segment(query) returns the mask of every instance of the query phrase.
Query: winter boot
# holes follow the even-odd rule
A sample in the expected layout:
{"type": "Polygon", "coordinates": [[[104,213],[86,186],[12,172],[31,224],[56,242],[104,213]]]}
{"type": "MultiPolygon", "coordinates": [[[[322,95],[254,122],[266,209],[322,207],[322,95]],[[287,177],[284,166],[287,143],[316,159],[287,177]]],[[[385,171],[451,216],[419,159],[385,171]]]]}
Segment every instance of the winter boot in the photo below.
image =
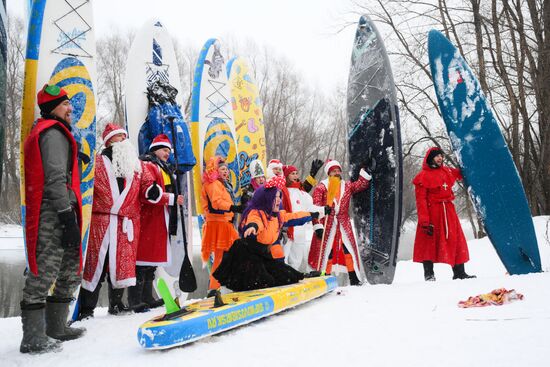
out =
{"type": "Polygon", "coordinates": [[[101,287],[101,281],[97,285],[95,291],[91,292],[81,287],[79,294],[79,312],[77,318],[78,322],[79,321],[90,318],[94,316],[94,310],[97,304],[99,299],[99,295],[101,287]]]}
{"type": "Polygon", "coordinates": [[[50,337],[59,340],[64,341],[76,339],[82,336],[85,332],[86,328],[77,328],[69,327],[67,323],[68,316],[71,299],[69,298],[64,298],[48,297],[46,307],[46,334],[50,337]]]}
{"type": "Polygon", "coordinates": [[[362,283],[358,278],[355,271],[352,271],[348,273],[350,284],[352,286],[358,286],[362,285],[362,283]]]}
{"type": "Polygon", "coordinates": [[[144,279],[136,279],[136,285],[128,288],[128,301],[130,310],[136,313],[140,313],[148,311],[148,305],[142,302],[142,298],[144,285],[144,279]]]}
{"type": "Polygon", "coordinates": [[[62,347],[60,342],[47,336],[45,332],[46,331],[45,304],[31,304],[29,305],[21,303],[22,316],[21,314],[23,333],[23,338],[20,347],[20,352],[23,353],[38,354],[43,353],[60,351],[62,347]]]}
{"type": "Polygon", "coordinates": [[[424,275],[425,281],[435,281],[436,279],[434,273],[433,266],[433,262],[431,261],[424,261],[423,264],[424,271],[424,275]]]}
{"type": "Polygon", "coordinates": [[[151,309],[153,309],[162,306],[165,302],[161,299],[155,299],[153,295],[154,290],[153,289],[153,279],[149,280],[150,279],[146,279],[144,282],[142,298],[140,299],[151,309]]]}
{"type": "Polygon", "coordinates": [[[206,297],[208,298],[213,297],[217,296],[216,295],[217,290],[215,289],[210,289],[208,292],[206,297]]]}
{"type": "Polygon", "coordinates": [[[116,289],[112,287],[111,283],[108,283],[108,294],[109,304],[108,313],[112,315],[121,315],[129,313],[130,309],[122,301],[123,296],[124,292],[124,289],[116,289]]]}
{"type": "Polygon", "coordinates": [[[465,271],[464,264],[459,264],[454,266],[453,267],[453,280],[460,279],[469,279],[476,278],[476,276],[474,275],[468,275],[465,271]]]}

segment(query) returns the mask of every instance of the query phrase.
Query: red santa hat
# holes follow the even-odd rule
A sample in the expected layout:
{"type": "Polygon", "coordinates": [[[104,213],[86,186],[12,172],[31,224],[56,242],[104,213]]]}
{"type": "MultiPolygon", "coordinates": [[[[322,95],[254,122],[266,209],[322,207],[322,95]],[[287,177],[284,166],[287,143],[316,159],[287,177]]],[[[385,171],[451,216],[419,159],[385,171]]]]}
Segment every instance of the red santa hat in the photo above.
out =
{"type": "Polygon", "coordinates": [[[287,177],[293,172],[298,171],[298,170],[295,166],[291,165],[287,165],[283,166],[283,172],[285,177],[287,177]]]}
{"type": "Polygon", "coordinates": [[[283,165],[281,161],[277,159],[271,159],[268,164],[268,168],[279,168],[283,169],[283,165]]]}
{"type": "Polygon", "coordinates": [[[105,128],[104,133],[103,131],[102,137],[104,144],[107,145],[107,144],[112,137],[118,134],[124,134],[127,138],[127,134],[126,130],[117,125],[113,123],[108,123],[105,128]]]}
{"type": "Polygon", "coordinates": [[[167,148],[172,149],[172,146],[170,140],[168,136],[164,134],[158,134],[153,140],[149,148],[150,153],[151,152],[155,152],[153,151],[163,148],[167,148]]]}
{"type": "Polygon", "coordinates": [[[341,166],[339,162],[335,160],[327,160],[326,164],[325,162],[325,167],[324,169],[326,174],[329,175],[331,170],[335,168],[339,168],[341,171],[341,166]]]}
{"type": "Polygon", "coordinates": [[[38,92],[37,97],[37,102],[39,106],[42,115],[46,115],[51,113],[60,103],[66,100],[69,100],[67,92],[63,89],[56,85],[51,85],[45,84],[42,89],[38,92]]]}

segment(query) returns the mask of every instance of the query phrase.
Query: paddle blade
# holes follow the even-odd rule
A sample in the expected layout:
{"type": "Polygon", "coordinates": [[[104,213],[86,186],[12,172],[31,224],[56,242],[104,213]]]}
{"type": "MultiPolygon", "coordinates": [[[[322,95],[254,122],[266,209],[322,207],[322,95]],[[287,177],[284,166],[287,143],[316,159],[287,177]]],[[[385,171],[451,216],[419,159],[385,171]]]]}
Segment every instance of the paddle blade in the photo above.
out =
{"type": "Polygon", "coordinates": [[[189,293],[195,291],[197,288],[197,283],[195,275],[189,258],[186,253],[180,270],[179,279],[179,287],[181,291],[189,293]]]}

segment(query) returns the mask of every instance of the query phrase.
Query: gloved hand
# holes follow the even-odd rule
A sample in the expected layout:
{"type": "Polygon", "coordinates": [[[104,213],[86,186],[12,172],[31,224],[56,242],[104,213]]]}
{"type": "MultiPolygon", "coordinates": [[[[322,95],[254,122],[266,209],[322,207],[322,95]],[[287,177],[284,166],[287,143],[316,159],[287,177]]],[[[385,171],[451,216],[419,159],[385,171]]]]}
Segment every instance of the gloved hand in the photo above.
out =
{"type": "Polygon", "coordinates": [[[434,226],[431,224],[427,223],[423,223],[421,226],[424,233],[429,236],[433,236],[434,230],[434,226]]]}
{"type": "Polygon", "coordinates": [[[158,200],[158,199],[161,194],[161,190],[159,185],[155,182],[153,182],[153,186],[147,190],[146,195],[146,199],[151,200],[149,201],[154,201],[158,200]]]}
{"type": "Polygon", "coordinates": [[[242,205],[231,205],[230,209],[228,210],[231,212],[238,213],[242,213],[244,211],[245,207],[245,206],[241,204],[242,205]]]}
{"type": "Polygon", "coordinates": [[[323,207],[325,208],[325,216],[327,216],[331,214],[332,210],[332,208],[331,207],[327,205],[328,206],[323,207]]]}
{"type": "Polygon", "coordinates": [[[76,247],[80,246],[81,240],[81,233],[76,214],[73,209],[57,213],[63,228],[62,243],[65,248],[72,247],[76,247]]]}
{"type": "Polygon", "coordinates": [[[321,228],[315,230],[315,235],[316,235],[318,239],[322,240],[324,230],[321,228]]]}
{"type": "Polygon", "coordinates": [[[319,170],[323,165],[324,164],[322,160],[318,159],[314,159],[311,164],[310,175],[315,178],[315,177],[319,170]]]}

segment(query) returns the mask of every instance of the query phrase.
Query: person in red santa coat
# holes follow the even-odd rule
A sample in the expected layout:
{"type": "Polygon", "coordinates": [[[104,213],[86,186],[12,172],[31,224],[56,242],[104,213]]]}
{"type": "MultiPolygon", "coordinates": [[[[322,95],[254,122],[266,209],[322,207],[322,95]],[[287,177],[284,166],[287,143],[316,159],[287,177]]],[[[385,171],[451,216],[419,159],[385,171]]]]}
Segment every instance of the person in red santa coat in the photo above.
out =
{"type": "Polygon", "coordinates": [[[46,85],[38,92],[37,100],[42,118],[36,121],[24,143],[24,160],[26,212],[25,221],[25,237],[28,266],[21,304],[21,318],[23,330],[23,336],[20,347],[20,353],[43,353],[61,349],[60,341],[75,339],[83,335],[85,329],[68,327],[67,322],[69,307],[74,292],[80,283],[82,263],[81,240],[81,211],[82,207],[78,161],[78,146],[71,131],[72,113],[72,106],[66,91],[54,85],[46,85]],[[52,294],[48,296],[49,291],[55,282],[52,294]]]}
{"type": "Polygon", "coordinates": [[[415,187],[418,221],[414,246],[413,261],[423,263],[425,281],[435,281],[433,263],[445,263],[453,266],[453,279],[459,279],[476,278],[472,275],[465,273],[464,265],[469,259],[469,254],[465,237],[453,203],[455,197],[452,188],[456,181],[463,178],[459,170],[444,165],[444,153],[439,147],[432,147],[426,152],[421,172],[412,180],[415,187]]]}
{"type": "MultiPolygon", "coordinates": [[[[324,208],[313,205],[313,199],[308,193],[317,183],[315,176],[317,172],[324,163],[320,160],[313,160],[310,175],[301,183],[297,167],[290,165],[283,166],[283,172],[286,179],[286,186],[289,196],[289,202],[282,206],[287,213],[302,211],[316,212],[324,208]]],[[[296,270],[303,272],[307,271],[307,258],[309,251],[310,240],[306,238],[306,233],[311,230],[311,223],[306,223],[300,226],[289,227],[286,231],[286,239],[284,247],[285,261],[296,270]]]]}
{"type": "Polygon", "coordinates": [[[150,309],[163,305],[162,299],[156,300],[153,294],[153,282],[155,278],[155,271],[158,266],[170,266],[171,258],[170,235],[176,236],[177,232],[177,205],[184,205],[184,196],[173,194],[176,183],[173,170],[168,164],[168,160],[172,151],[172,145],[167,135],[161,134],[154,138],[149,148],[149,152],[139,158],[144,162],[144,169],[148,171],[150,176],[154,181],[146,184],[151,187],[145,195],[151,195],[151,191],[155,191],[154,195],[158,195],[158,200],[151,202],[141,202],[141,222],[136,265],[136,285],[129,288],[129,302],[131,307],[144,302],[150,309]]]}
{"type": "Polygon", "coordinates": [[[314,220],[314,233],[311,244],[308,260],[309,265],[316,271],[324,271],[328,274],[337,274],[343,271],[347,272],[351,285],[360,285],[362,277],[360,256],[353,232],[349,215],[350,200],[353,194],[367,189],[371,177],[364,169],[360,170],[358,181],[351,182],[342,180],[341,176],[342,172],[340,164],[334,160],[330,160],[325,164],[325,169],[328,179],[321,181],[316,187],[313,193],[313,203],[318,206],[329,205],[333,211],[323,220],[314,220]]]}
{"type": "MultiPolygon", "coordinates": [[[[136,150],[127,138],[127,131],[112,123],[108,123],[102,135],[105,147],[96,158],[93,204],[88,245],[80,295],[79,319],[92,316],[97,303],[102,282],[107,274],[109,287],[109,312],[115,315],[128,309],[122,302],[123,289],[136,284],[135,270],[137,249],[140,231],[140,201],[156,202],[159,196],[147,184],[153,182],[148,170],[143,170],[142,163],[138,158],[136,150]]],[[[141,305],[135,311],[143,310],[147,306],[141,305]]]]}

